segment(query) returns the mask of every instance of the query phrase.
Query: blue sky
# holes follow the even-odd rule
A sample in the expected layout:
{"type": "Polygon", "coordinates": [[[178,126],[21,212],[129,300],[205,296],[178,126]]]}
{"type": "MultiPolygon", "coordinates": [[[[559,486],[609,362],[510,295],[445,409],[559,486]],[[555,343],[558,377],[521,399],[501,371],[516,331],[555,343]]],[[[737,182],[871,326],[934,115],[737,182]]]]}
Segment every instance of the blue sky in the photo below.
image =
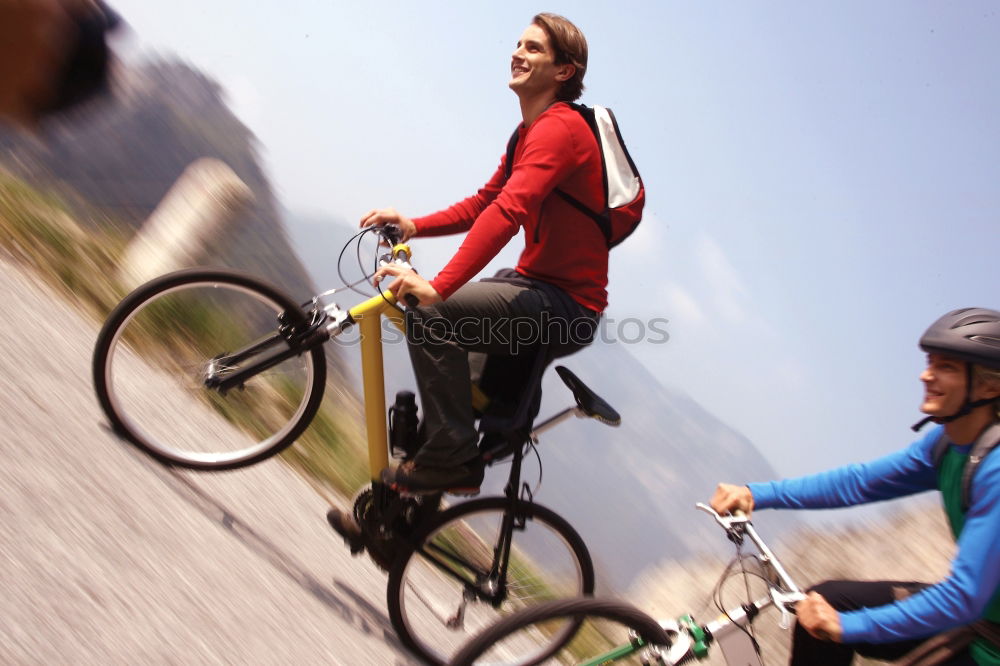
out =
{"type": "MultiPolygon", "coordinates": [[[[411,216],[431,212],[474,192],[493,171],[519,116],[516,98],[506,87],[513,44],[536,11],[555,11],[575,21],[587,34],[591,57],[583,102],[612,107],[648,190],[646,216],[639,233],[612,255],[609,320],[668,318],[669,343],[630,347],[666,384],[683,389],[723,420],[749,436],[785,476],[886,453],[911,441],[908,426],[919,418],[921,356],[915,342],[925,327],[945,310],[970,305],[999,308],[997,255],[1000,225],[1000,6],[986,1],[695,2],[549,3],[351,3],[299,0],[271,3],[118,0],[113,4],[134,28],[133,47],[181,56],[221,81],[236,112],[260,139],[267,170],[285,207],[355,220],[372,207],[392,205],[411,216]]],[[[438,239],[414,245],[422,272],[433,273],[448,259],[457,239],[438,239]]],[[[516,240],[493,265],[511,265],[520,247],[516,240]]]]}

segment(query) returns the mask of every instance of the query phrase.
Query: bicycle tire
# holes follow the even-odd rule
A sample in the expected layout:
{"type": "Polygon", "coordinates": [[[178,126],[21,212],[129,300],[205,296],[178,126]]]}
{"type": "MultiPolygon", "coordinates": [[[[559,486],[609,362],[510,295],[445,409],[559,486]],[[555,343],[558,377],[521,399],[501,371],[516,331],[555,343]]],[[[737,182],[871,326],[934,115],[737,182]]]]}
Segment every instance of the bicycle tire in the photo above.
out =
{"type": "MultiPolygon", "coordinates": [[[[524,530],[515,529],[512,535],[513,553],[505,591],[508,596],[497,608],[485,601],[466,599],[465,617],[459,628],[447,627],[448,611],[462,605],[466,587],[435,565],[431,550],[436,546],[450,555],[449,570],[468,579],[474,575],[471,567],[460,566],[455,560],[460,558],[477,565],[476,570],[481,574],[495,562],[495,535],[509,502],[504,496],[469,501],[448,509],[413,538],[395,561],[389,575],[387,599],[391,622],[404,645],[423,660],[433,664],[443,664],[465,639],[494,621],[497,616],[525,604],[536,603],[535,594],[549,598],[592,594],[594,587],[594,568],[588,549],[579,535],[566,520],[544,506],[518,500],[515,511],[524,517],[524,530]]],[[[572,637],[580,623],[571,620],[557,632],[553,644],[543,648],[538,657],[542,659],[572,637]]]]}
{"type": "Polygon", "coordinates": [[[666,646],[672,644],[669,635],[654,618],[632,605],[618,600],[588,597],[555,600],[528,607],[502,619],[471,639],[447,662],[448,666],[470,666],[497,644],[513,634],[533,625],[561,618],[598,618],[610,621],[634,631],[648,643],[666,646]]]}
{"type": "MultiPolygon", "coordinates": [[[[170,273],[143,284],[123,299],[111,313],[99,333],[92,362],[93,381],[100,405],[115,432],[163,464],[202,470],[225,470],[248,466],[272,456],[291,445],[311,422],[322,400],[327,370],[322,346],[316,346],[248,379],[243,385],[223,393],[205,387],[206,372],[226,373],[225,355],[278,333],[278,315],[292,326],[304,327],[308,320],[300,305],[282,292],[252,276],[231,270],[198,268],[170,273]]],[[[288,343],[280,339],[270,348],[276,352],[288,349],[288,343]]]]}

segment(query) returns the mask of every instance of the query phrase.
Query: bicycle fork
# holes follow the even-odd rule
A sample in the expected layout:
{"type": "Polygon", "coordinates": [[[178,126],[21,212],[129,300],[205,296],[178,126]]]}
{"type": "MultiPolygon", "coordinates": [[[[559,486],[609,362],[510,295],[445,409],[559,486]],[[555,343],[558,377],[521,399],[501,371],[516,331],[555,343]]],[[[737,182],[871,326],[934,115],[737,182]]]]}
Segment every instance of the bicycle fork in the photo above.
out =
{"type": "Polygon", "coordinates": [[[208,361],[202,381],[206,388],[213,389],[224,395],[228,391],[234,388],[242,388],[249,379],[295,356],[301,355],[326,342],[331,335],[322,325],[327,317],[323,316],[300,333],[295,331],[294,327],[285,323],[283,315],[278,318],[278,332],[239,351],[221,354],[208,361]],[[242,362],[258,356],[267,350],[282,343],[287,344],[287,348],[265,357],[255,359],[250,363],[241,367],[242,362]]]}

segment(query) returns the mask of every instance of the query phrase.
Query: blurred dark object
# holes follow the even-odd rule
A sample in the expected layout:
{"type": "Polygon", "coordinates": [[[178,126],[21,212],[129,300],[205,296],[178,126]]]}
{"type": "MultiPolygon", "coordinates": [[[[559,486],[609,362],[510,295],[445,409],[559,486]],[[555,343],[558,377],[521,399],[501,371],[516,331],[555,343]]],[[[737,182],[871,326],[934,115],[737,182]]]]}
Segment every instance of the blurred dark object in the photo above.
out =
{"type": "Polygon", "coordinates": [[[108,35],[122,20],[101,0],[0,0],[0,118],[24,126],[32,126],[48,115],[68,109],[108,89],[111,52],[107,42],[108,35]]]}
{"type": "Polygon", "coordinates": [[[108,90],[109,68],[111,53],[107,43],[107,34],[119,25],[121,18],[102,1],[98,0],[94,8],[81,8],[73,12],[72,18],[76,28],[75,43],[68,52],[62,68],[57,74],[53,95],[48,102],[38,108],[38,115],[46,115],[66,110],[108,90]]]}
{"type": "Polygon", "coordinates": [[[225,242],[213,246],[209,263],[249,271],[304,297],[316,293],[306,272],[299,263],[278,221],[282,215],[259,155],[260,144],[251,131],[227,108],[224,89],[214,80],[183,62],[154,59],[144,62],[126,62],[116,57],[112,65],[112,80],[109,92],[75,112],[58,114],[46,119],[41,132],[4,131],[0,122],[0,173],[5,170],[40,190],[55,193],[84,226],[107,216],[129,231],[126,237],[140,228],[192,162],[211,157],[226,163],[253,192],[255,203],[240,215],[225,242]]]}

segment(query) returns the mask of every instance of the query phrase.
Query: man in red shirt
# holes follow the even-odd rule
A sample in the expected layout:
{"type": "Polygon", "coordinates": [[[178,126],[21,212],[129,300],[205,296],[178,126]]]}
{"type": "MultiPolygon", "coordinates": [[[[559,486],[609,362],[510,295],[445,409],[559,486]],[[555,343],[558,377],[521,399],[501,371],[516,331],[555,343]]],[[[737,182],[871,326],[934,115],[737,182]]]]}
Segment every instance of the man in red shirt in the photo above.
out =
{"type": "MultiPolygon", "coordinates": [[[[407,337],[423,409],[423,444],[413,460],[383,472],[382,480],[398,490],[429,493],[443,491],[474,493],[482,482],[483,472],[471,400],[469,351],[511,356],[538,349],[539,342],[548,340],[550,358],[574,352],[593,340],[600,315],[606,307],[608,245],[598,225],[554,191],[560,189],[594,211],[605,207],[599,144],[584,119],[567,104],[581,96],[587,60],[587,43],[582,33],[564,17],[539,13],[523,33],[512,55],[509,86],[518,96],[523,119],[508,178],[505,156],[491,178],[476,194],[432,215],[411,219],[390,208],[372,210],[361,219],[361,226],[397,224],[405,237],[466,233],[459,250],[438,275],[429,281],[413,271],[389,264],[378,271],[374,279],[393,278],[388,287],[401,302],[408,294],[420,302],[408,318],[407,337]],[[515,270],[502,277],[469,283],[520,229],[526,243],[515,270]]],[[[348,515],[334,511],[329,520],[345,536],[358,530],[348,515]]]]}

